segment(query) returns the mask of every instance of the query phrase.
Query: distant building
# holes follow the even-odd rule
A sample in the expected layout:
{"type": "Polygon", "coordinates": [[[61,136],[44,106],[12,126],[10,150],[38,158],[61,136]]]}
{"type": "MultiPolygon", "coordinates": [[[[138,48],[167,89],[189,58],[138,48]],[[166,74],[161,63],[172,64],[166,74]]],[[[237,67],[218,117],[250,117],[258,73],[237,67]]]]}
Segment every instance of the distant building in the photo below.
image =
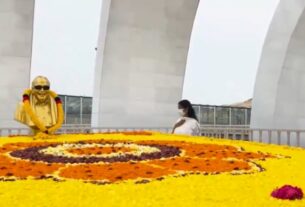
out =
{"type": "Polygon", "coordinates": [[[193,105],[197,116],[199,121],[201,125],[250,125],[251,113],[251,107],[252,99],[249,99],[249,100],[242,102],[229,105],[218,106],[214,105],[205,105],[195,104],[193,105]]]}
{"type": "Polygon", "coordinates": [[[60,95],[61,100],[62,99],[64,111],[65,111],[65,120],[64,124],[67,125],[91,125],[92,105],[92,97],[73,96],[65,95],[60,95]]]}
{"type": "MultiPolygon", "coordinates": [[[[227,105],[220,106],[212,105],[208,105],[194,104],[193,106],[199,121],[201,125],[249,125],[251,116],[251,104],[252,98],[244,102],[227,105]]],[[[92,107],[92,97],[73,96],[65,95],[60,95],[62,100],[65,113],[65,125],[91,125],[92,107]]]]}
{"type": "Polygon", "coordinates": [[[251,109],[252,107],[252,99],[253,98],[249,99],[243,102],[235,103],[228,106],[232,107],[240,107],[247,108],[251,109]]]}

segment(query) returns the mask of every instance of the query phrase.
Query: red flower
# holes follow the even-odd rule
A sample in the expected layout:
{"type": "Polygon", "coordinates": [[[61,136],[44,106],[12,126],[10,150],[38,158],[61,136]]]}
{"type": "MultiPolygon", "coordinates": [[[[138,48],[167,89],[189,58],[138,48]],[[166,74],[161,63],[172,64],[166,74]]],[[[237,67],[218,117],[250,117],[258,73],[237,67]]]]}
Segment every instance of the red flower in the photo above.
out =
{"type": "Polygon", "coordinates": [[[29,96],[30,95],[24,94],[23,97],[23,102],[24,102],[30,99],[29,96]]]}
{"type": "Polygon", "coordinates": [[[276,188],[271,194],[272,197],[280,199],[294,200],[298,199],[302,199],[303,197],[303,193],[301,188],[290,186],[292,185],[285,185],[280,188],[276,188]]]}
{"type": "Polygon", "coordinates": [[[62,104],[62,102],[60,98],[58,97],[56,97],[55,100],[56,104],[62,104]]]}

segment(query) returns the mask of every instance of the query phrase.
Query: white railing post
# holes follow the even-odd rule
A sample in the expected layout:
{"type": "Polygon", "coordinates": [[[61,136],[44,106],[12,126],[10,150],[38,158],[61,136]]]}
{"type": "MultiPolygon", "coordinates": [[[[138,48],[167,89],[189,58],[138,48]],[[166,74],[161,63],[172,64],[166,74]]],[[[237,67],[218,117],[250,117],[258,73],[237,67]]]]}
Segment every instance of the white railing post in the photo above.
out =
{"type": "Polygon", "coordinates": [[[281,142],[281,131],[279,129],[277,132],[278,137],[277,138],[277,144],[279,144],[280,146],[281,142]]]}
{"type": "Polygon", "coordinates": [[[300,147],[300,131],[298,131],[296,132],[297,136],[297,146],[300,147]]]}
{"type": "Polygon", "coordinates": [[[271,144],[272,131],[270,130],[268,130],[268,143],[271,144]]]}
{"type": "Polygon", "coordinates": [[[261,130],[259,130],[259,142],[262,142],[262,135],[263,131],[261,130]]]}
{"type": "Polygon", "coordinates": [[[290,139],[291,135],[290,137],[291,133],[288,129],[287,131],[287,145],[290,146],[290,139]]]}

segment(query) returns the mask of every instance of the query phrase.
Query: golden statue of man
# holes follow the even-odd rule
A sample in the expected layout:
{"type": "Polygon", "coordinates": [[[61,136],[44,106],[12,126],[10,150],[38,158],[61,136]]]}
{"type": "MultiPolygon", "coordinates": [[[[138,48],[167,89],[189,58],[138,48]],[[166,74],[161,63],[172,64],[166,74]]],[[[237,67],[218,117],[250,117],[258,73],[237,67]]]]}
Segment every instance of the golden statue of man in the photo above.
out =
{"type": "Polygon", "coordinates": [[[34,134],[40,133],[49,134],[53,134],[56,130],[60,128],[62,124],[64,119],[64,115],[61,101],[55,92],[50,90],[50,83],[47,78],[42,76],[38,76],[33,80],[32,85],[32,89],[28,89],[24,91],[23,98],[23,102],[19,104],[15,114],[15,120],[16,120],[28,126],[33,130],[34,134]]]}

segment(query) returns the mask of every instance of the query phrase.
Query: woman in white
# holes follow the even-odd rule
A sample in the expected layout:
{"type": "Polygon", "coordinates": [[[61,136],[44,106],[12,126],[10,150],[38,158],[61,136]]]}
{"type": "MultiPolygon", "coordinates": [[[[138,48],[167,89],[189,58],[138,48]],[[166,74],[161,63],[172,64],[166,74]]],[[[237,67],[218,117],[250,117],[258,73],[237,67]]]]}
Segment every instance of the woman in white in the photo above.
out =
{"type": "Polygon", "coordinates": [[[194,110],[191,104],[188,100],[181,100],[178,104],[178,108],[180,116],[181,116],[177,121],[174,126],[172,132],[174,134],[181,134],[186,135],[199,136],[200,134],[200,126],[194,110]]]}

